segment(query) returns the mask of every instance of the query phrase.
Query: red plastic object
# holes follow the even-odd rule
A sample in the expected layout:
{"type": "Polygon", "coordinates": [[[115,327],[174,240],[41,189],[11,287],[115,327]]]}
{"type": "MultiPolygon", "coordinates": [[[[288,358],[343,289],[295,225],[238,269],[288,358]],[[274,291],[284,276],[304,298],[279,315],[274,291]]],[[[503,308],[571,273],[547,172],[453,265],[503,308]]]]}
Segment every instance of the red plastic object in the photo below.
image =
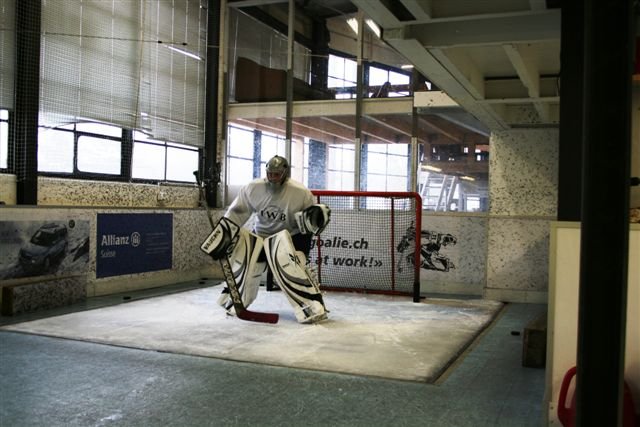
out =
{"type": "MultiPolygon", "coordinates": [[[[569,407],[566,406],[567,396],[568,390],[572,380],[576,373],[576,367],[571,367],[566,373],[563,379],[559,395],[557,412],[558,418],[564,427],[575,427],[575,422],[576,410],[575,393],[571,399],[571,403],[569,407]]],[[[638,425],[636,419],[637,418],[630,389],[627,383],[624,383],[623,406],[623,427],[635,427],[638,425]]]]}
{"type": "Polygon", "coordinates": [[[573,378],[576,373],[576,367],[572,367],[566,372],[561,385],[559,396],[557,414],[560,421],[564,427],[571,427],[575,426],[575,393],[572,397],[570,407],[566,406],[566,399],[569,387],[573,378]]]}

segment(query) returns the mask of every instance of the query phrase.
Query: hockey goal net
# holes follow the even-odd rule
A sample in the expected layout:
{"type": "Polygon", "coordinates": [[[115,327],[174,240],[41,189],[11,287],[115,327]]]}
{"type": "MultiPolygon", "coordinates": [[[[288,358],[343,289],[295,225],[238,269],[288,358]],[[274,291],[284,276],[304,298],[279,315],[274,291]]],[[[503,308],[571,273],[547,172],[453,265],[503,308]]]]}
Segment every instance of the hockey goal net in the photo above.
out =
{"type": "Polygon", "coordinates": [[[313,190],[318,203],[323,203],[331,207],[331,221],[327,227],[312,243],[310,261],[316,265],[322,289],[413,296],[413,301],[418,302],[420,298],[420,246],[414,243],[420,241],[422,200],[418,193],[410,192],[373,192],[313,190]]]}

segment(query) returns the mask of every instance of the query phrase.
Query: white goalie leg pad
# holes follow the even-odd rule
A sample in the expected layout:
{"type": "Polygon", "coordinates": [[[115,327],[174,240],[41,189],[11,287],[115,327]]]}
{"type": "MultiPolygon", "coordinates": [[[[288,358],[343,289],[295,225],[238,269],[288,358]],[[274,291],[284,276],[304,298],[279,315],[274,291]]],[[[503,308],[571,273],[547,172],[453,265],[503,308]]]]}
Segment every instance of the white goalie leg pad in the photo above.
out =
{"type": "MultiPolygon", "coordinates": [[[[243,228],[239,228],[237,235],[237,240],[232,252],[227,256],[240,293],[244,306],[247,307],[254,301],[257,296],[261,276],[267,265],[263,262],[256,262],[263,247],[263,239],[243,228]]],[[[220,305],[232,315],[235,311],[228,290],[223,290],[218,300],[218,304],[220,305]]]]}
{"type": "Polygon", "coordinates": [[[264,244],[265,253],[275,281],[278,284],[292,306],[297,320],[301,323],[314,323],[327,318],[327,313],[318,282],[306,267],[306,257],[302,252],[296,251],[288,231],[284,230],[265,239],[264,244]]]}

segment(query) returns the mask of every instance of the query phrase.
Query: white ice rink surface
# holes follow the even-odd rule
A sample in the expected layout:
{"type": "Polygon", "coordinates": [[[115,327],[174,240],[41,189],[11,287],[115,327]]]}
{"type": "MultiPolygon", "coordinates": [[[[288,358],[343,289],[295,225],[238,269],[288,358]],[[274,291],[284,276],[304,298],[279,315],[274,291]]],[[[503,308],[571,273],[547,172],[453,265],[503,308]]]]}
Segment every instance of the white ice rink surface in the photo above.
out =
{"type": "Polygon", "coordinates": [[[290,307],[281,291],[267,292],[261,287],[257,300],[251,305],[250,310],[280,313],[278,324],[266,324],[244,321],[227,315],[215,302],[221,290],[220,285],[120,304],[115,306],[74,313],[6,326],[0,329],[87,341],[112,345],[297,368],[425,382],[434,382],[438,377],[491,321],[501,309],[502,303],[488,300],[426,299],[419,303],[413,303],[410,297],[399,297],[331,292],[325,293],[325,304],[330,311],[328,320],[314,325],[298,324],[290,307]]]}

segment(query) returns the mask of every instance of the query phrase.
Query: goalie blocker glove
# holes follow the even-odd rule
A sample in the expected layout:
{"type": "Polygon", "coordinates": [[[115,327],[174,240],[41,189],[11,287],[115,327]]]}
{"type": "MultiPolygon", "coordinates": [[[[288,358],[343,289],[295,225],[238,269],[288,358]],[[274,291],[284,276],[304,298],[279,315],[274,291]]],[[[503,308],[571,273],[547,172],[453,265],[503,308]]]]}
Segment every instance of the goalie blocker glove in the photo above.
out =
{"type": "Polygon", "coordinates": [[[215,260],[221,260],[227,257],[232,252],[237,241],[237,236],[240,230],[240,227],[230,220],[223,217],[218,222],[210,234],[201,245],[201,250],[211,256],[215,260]]]}
{"type": "Polygon", "coordinates": [[[295,213],[295,220],[302,234],[310,234],[319,235],[326,227],[330,221],[331,210],[326,204],[314,204],[300,212],[295,213]]]}

